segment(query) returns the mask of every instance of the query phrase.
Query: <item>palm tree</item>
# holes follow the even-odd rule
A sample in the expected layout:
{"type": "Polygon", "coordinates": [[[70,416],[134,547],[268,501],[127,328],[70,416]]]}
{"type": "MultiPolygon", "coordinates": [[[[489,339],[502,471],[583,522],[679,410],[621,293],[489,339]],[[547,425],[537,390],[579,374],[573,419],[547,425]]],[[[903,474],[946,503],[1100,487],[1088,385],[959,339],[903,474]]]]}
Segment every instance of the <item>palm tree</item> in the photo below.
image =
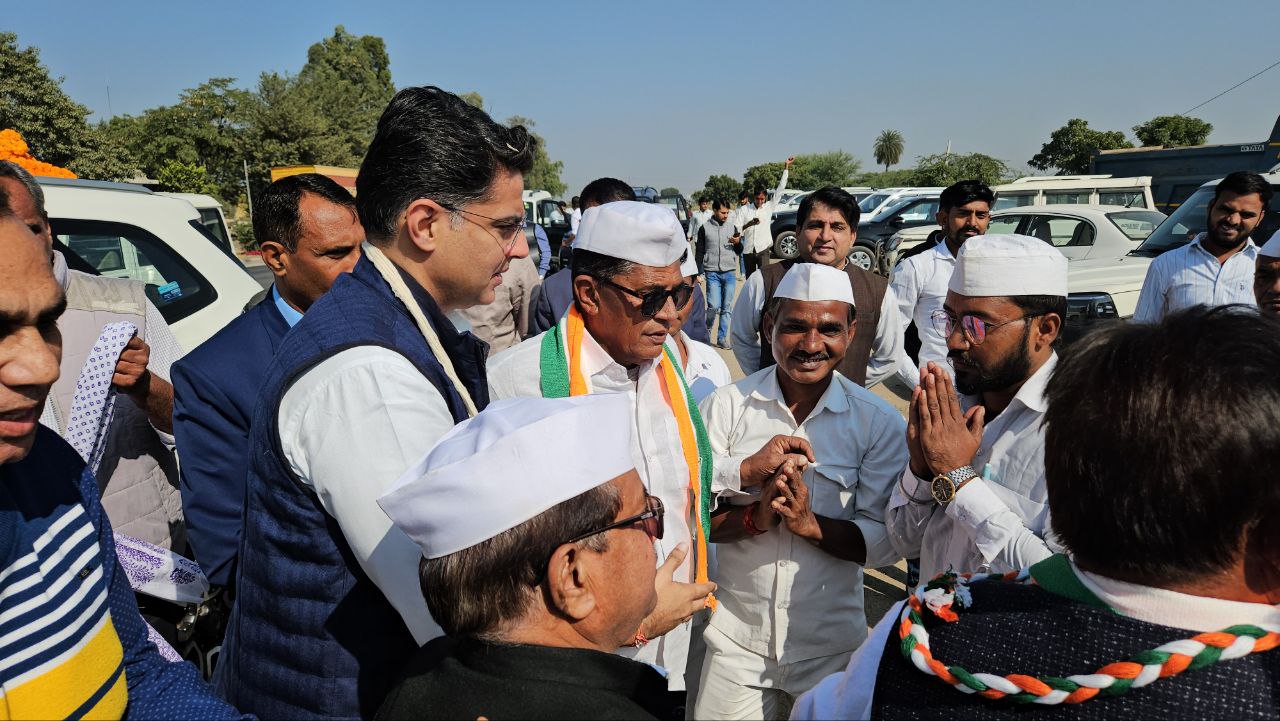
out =
{"type": "Polygon", "coordinates": [[[902,134],[895,130],[889,129],[881,132],[876,139],[873,148],[874,156],[877,164],[884,165],[886,173],[890,166],[900,161],[904,147],[904,140],[902,134]]]}

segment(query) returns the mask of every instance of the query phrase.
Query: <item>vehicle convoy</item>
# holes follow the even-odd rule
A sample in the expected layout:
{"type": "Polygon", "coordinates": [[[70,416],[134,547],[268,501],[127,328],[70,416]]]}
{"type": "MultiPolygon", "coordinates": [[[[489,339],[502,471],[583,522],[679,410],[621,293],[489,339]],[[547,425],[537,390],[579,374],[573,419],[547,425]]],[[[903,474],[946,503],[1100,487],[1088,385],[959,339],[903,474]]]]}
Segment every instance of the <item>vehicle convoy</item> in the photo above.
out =
{"type": "Polygon", "coordinates": [[[132,279],[144,282],[146,295],[165,318],[182,348],[190,351],[239,315],[262,289],[233,254],[228,253],[220,241],[210,233],[197,209],[184,199],[159,195],[139,185],[93,181],[40,178],[56,250],[63,252],[70,268],[96,275],[132,279]]]}

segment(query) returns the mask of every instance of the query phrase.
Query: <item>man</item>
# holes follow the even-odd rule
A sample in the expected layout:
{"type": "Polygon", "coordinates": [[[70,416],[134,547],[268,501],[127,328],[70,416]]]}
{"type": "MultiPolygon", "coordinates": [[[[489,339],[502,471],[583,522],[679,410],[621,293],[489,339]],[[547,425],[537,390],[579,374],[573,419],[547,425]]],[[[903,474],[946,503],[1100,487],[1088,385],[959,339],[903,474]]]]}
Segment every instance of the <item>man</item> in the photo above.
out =
{"type": "Polygon", "coordinates": [[[1036,238],[1016,235],[973,236],[961,246],[943,309],[931,319],[947,342],[956,381],[936,363],[928,363],[911,401],[907,436],[911,459],[889,503],[886,527],[900,555],[920,559],[920,579],[930,579],[947,570],[1004,572],[1020,569],[1047,557],[1058,548],[1051,537],[1044,476],[1044,390],[1058,360],[1054,349],[1066,312],[1067,260],[1058,250],[1036,238]],[[953,402],[964,412],[947,412],[953,402]]]}
{"type": "Polygon", "coordinates": [[[225,696],[265,717],[351,717],[372,715],[410,652],[440,632],[422,605],[416,581],[418,549],[402,531],[396,530],[374,500],[454,425],[488,404],[483,344],[472,335],[458,333],[445,314],[492,300],[511,259],[527,257],[521,184],[533,161],[534,141],[523,126],[505,127],[456,96],[431,86],[401,89],[383,113],[357,179],[357,207],[367,240],[353,272],[341,275],[282,341],[262,387],[250,435],[251,458],[234,606],[216,678],[225,696]]]}
{"type": "Polygon", "coordinates": [[[105,325],[126,320],[138,329],[116,361],[112,378],[112,389],[130,400],[115,404],[109,425],[102,437],[101,458],[97,473],[102,502],[115,531],[181,553],[186,545],[177,466],[172,435],[173,389],[169,381],[171,365],[181,357],[183,352],[160,312],[147,297],[144,284],[133,280],[92,275],[69,269],[61,252],[53,250],[53,239],[40,186],[24,168],[8,161],[0,161],[0,187],[7,191],[15,214],[37,237],[67,298],[67,309],[57,321],[63,340],[61,370],[41,414],[41,423],[63,435],[72,432],[70,415],[77,384],[105,325]]]}
{"type": "Polygon", "coordinates": [[[1260,250],[1257,258],[1254,282],[1254,292],[1257,305],[1262,312],[1280,314],[1280,231],[1277,231],[1260,250]]]}
{"type": "Polygon", "coordinates": [[[275,280],[268,296],[186,356],[173,369],[175,394],[174,433],[182,453],[182,498],[191,548],[212,586],[233,587],[250,454],[249,433],[253,414],[268,368],[285,334],[328,289],[340,274],[351,271],[357,261],[364,235],[351,194],[331,179],[314,173],[284,177],[257,194],[252,224],[266,264],[275,280]]]}
{"type": "Polygon", "coordinates": [[[698,229],[712,217],[711,201],[707,197],[703,197],[698,200],[698,210],[691,215],[688,226],[688,237],[691,243],[696,242],[698,235],[698,229]]]}
{"type": "MultiPolygon", "coordinates": [[[[573,261],[574,304],[554,328],[494,358],[488,371],[492,398],[577,396],[588,393],[635,394],[633,455],[645,487],[671,510],[667,537],[657,544],[659,560],[672,566],[677,582],[659,588],[657,608],[641,626],[633,657],[667,668],[671,691],[684,692],[691,617],[706,601],[715,584],[707,582],[706,538],[711,489],[711,451],[696,436],[701,419],[668,341],[679,321],[679,310],[692,301],[692,288],[681,265],[689,245],[676,218],[664,205],[619,200],[585,210],[573,261]]],[[[563,438],[561,443],[578,443],[583,439],[563,438]]]]}
{"type": "Polygon", "coordinates": [[[418,651],[378,714],[382,718],[670,718],[666,681],[653,668],[615,655],[616,648],[631,643],[636,629],[656,604],[654,542],[664,536],[663,504],[646,492],[631,456],[631,407],[623,394],[554,399],[523,398],[497,402],[447,435],[405,479],[381,500],[389,516],[422,548],[421,585],[428,609],[449,635],[434,640],[418,651]],[[546,442],[548,437],[594,439],[568,448],[546,442]],[[508,481],[517,476],[534,481],[513,487],[508,481]]]}
{"type": "MultiPolygon", "coordinates": [[[[556,273],[545,280],[536,301],[530,334],[538,334],[552,328],[573,303],[573,273],[556,273]]],[[[619,201],[636,201],[636,196],[631,186],[619,179],[606,177],[592,181],[582,190],[581,205],[582,211],[607,203],[619,201]]],[[[710,340],[703,326],[705,315],[703,295],[700,285],[695,284],[695,304],[687,331],[691,338],[706,343],[710,340]]]]}
{"type": "Polygon", "coordinates": [[[495,290],[495,301],[484,305],[478,305],[459,311],[460,315],[469,323],[471,332],[488,344],[487,356],[490,357],[519,343],[529,335],[531,305],[540,285],[537,269],[532,260],[528,258],[513,259],[499,286],[495,290]]]}
{"type": "Polygon", "coordinates": [[[743,210],[735,225],[743,232],[743,259],[745,264],[744,275],[749,279],[756,271],[765,267],[773,247],[773,238],[771,232],[772,217],[787,183],[794,157],[790,157],[785,161],[784,170],[777,187],[771,196],[766,196],[763,188],[756,190],[754,197],[754,206],[743,210]]]}
{"type": "Polygon", "coordinates": [[[728,335],[732,313],[731,306],[733,302],[737,268],[742,246],[742,235],[734,225],[729,222],[730,210],[726,201],[718,198],[714,200],[714,214],[697,230],[695,247],[700,266],[706,279],[707,293],[706,321],[708,337],[718,317],[719,327],[714,346],[728,349],[728,335]]]}
{"type": "Polygon", "coordinates": [[[937,220],[941,228],[944,241],[921,253],[899,262],[894,271],[891,286],[898,303],[898,317],[904,333],[913,322],[921,343],[918,358],[913,360],[905,351],[898,358],[897,378],[907,390],[920,385],[920,367],[931,361],[946,369],[942,362],[947,358],[947,339],[935,330],[931,318],[934,313],[942,309],[949,281],[954,270],[956,254],[967,239],[985,234],[989,225],[991,208],[994,203],[994,194],[986,184],[976,180],[967,180],[952,185],[941,192],[937,220]]]}
{"type": "Polygon", "coordinates": [[[572,209],[569,215],[570,229],[570,235],[576,239],[578,232],[583,212],[585,209],[585,202],[578,196],[571,197],[571,205],[572,209]]]}
{"type": "Polygon", "coordinates": [[[730,494],[750,493],[715,519],[720,604],[711,619],[695,718],[776,718],[785,696],[793,698],[844,667],[853,651],[865,639],[867,622],[863,608],[863,568],[885,565],[897,558],[886,532],[883,514],[892,488],[906,464],[905,422],[887,402],[842,376],[836,369],[854,336],[855,301],[845,274],[824,264],[794,264],[776,292],[767,327],[776,364],[715,392],[702,405],[720,485],[730,494]]]}
{"type": "Polygon", "coordinates": [[[111,527],[98,498],[99,485],[75,449],[36,421],[58,375],[61,349],[57,320],[66,303],[63,289],[51,272],[47,251],[25,220],[16,218],[9,205],[7,186],[0,189],[0,316],[6,320],[0,328],[0,492],[4,497],[0,583],[0,611],[8,620],[8,637],[0,653],[6,718],[238,718],[240,714],[213,696],[190,663],[168,663],[151,643],[126,577],[117,560],[111,527]]]}
{"type": "Polygon", "coordinates": [[[1226,176],[1216,187],[1207,212],[1207,229],[1186,246],[1167,252],[1155,259],[1148,268],[1133,318],[1133,322],[1156,323],[1169,313],[1195,305],[1218,305],[1255,302],[1249,289],[1259,249],[1249,236],[1262,220],[1273,194],[1270,182],[1256,173],[1240,171],[1226,176]]]}
{"type": "Polygon", "coordinates": [[[1168,719],[1280,717],[1280,650],[1280,527],[1273,521],[1280,508],[1273,470],[1280,461],[1280,387],[1274,382],[1280,349],[1275,320],[1235,308],[1200,308],[1173,314],[1159,325],[1121,324],[1088,336],[1060,363],[1047,388],[1045,472],[1054,527],[1070,555],[1056,555],[1030,567],[1027,580],[974,580],[947,605],[950,579],[906,609],[900,604],[888,613],[844,673],[825,680],[797,703],[793,718],[1155,718],[1168,719]],[[922,672],[921,666],[948,675],[946,682],[922,672]],[[977,682],[989,690],[973,694],[977,682]]]}
{"type": "MultiPolygon", "coordinates": [[[[849,263],[848,255],[855,241],[859,212],[855,197],[839,188],[827,187],[813,192],[801,202],[797,215],[799,262],[824,264],[846,272],[857,304],[861,310],[858,326],[864,330],[856,335],[839,368],[842,375],[865,387],[871,387],[894,373],[902,342],[902,330],[897,318],[897,302],[885,279],[849,263]]],[[[772,363],[773,355],[763,328],[768,304],[792,262],[767,265],[762,272],[748,279],[734,306],[732,331],[733,351],[744,373],[751,374],[772,363]]]]}

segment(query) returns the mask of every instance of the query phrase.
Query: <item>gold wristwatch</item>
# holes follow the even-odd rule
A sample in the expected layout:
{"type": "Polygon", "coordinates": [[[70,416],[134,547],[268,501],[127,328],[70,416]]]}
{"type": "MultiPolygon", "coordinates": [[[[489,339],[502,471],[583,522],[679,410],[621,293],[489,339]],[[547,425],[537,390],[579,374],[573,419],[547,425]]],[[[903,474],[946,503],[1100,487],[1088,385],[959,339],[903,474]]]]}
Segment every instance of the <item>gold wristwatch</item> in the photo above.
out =
{"type": "Polygon", "coordinates": [[[978,475],[970,465],[964,465],[945,474],[939,474],[932,479],[931,493],[935,501],[941,505],[949,504],[964,485],[978,475]]]}

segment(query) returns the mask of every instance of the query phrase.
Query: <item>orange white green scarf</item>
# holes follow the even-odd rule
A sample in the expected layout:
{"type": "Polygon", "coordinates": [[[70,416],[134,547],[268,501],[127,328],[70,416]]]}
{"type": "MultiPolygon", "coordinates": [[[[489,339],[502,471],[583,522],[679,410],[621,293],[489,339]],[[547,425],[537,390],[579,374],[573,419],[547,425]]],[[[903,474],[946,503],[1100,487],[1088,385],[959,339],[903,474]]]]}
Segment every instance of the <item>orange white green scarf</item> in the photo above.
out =
{"type": "MultiPolygon", "coordinates": [[[[690,487],[696,510],[696,547],[695,580],[700,583],[707,582],[707,544],[709,540],[712,461],[709,439],[699,409],[690,392],[682,370],[670,348],[665,345],[657,367],[666,391],[666,398],[677,424],[684,458],[690,473],[690,487]]],[[[589,384],[581,369],[582,343],[586,332],[583,319],[576,306],[572,306],[553,329],[544,334],[541,347],[540,366],[540,386],[543,397],[553,398],[590,394],[589,384]]],[[[714,597],[708,597],[708,607],[715,607],[714,597]]]]}

